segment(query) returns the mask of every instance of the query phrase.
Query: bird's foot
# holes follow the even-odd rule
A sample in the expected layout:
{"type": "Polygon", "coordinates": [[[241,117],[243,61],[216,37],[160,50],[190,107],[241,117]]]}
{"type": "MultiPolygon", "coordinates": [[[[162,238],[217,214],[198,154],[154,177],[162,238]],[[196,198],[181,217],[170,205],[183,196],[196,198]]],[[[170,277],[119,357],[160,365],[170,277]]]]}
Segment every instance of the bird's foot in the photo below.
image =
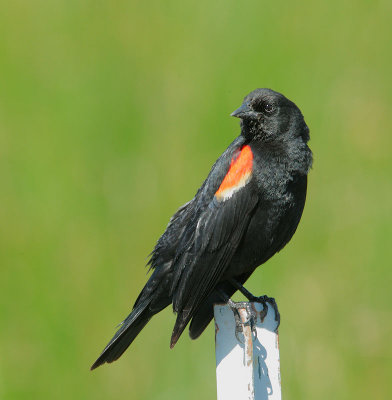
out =
{"type": "Polygon", "coordinates": [[[244,328],[248,326],[251,328],[251,331],[254,336],[257,337],[256,326],[257,316],[256,312],[253,307],[248,304],[240,303],[234,303],[222,290],[221,294],[224,300],[231,309],[233,313],[235,322],[235,336],[239,342],[244,343],[245,339],[240,337],[240,334],[244,335],[244,328]],[[244,307],[247,318],[243,318],[244,314],[240,313],[240,310],[244,310],[244,307]]]}
{"type": "Polygon", "coordinates": [[[240,333],[243,333],[243,324],[239,310],[241,306],[235,303],[230,299],[227,303],[231,309],[233,313],[235,322],[235,335],[238,341],[242,342],[241,341],[240,336],[239,338],[240,333]]]}
{"type": "Polygon", "coordinates": [[[253,302],[258,302],[263,304],[263,309],[264,317],[267,315],[268,309],[267,303],[269,303],[272,307],[275,313],[275,320],[277,323],[276,331],[279,327],[280,323],[280,315],[277,304],[274,298],[265,295],[258,297],[254,296],[253,295],[251,299],[248,299],[253,302]]]}
{"type": "Polygon", "coordinates": [[[257,337],[256,327],[257,315],[254,309],[248,304],[244,305],[244,303],[235,303],[230,298],[227,303],[233,312],[235,323],[235,336],[239,342],[244,343],[245,339],[244,334],[244,330],[246,327],[250,327],[252,334],[257,337]],[[239,337],[241,333],[242,337],[239,337]]]}
{"type": "Polygon", "coordinates": [[[275,319],[277,323],[277,329],[276,327],[277,330],[280,324],[280,314],[278,309],[277,304],[274,298],[266,296],[266,295],[258,297],[255,296],[244,287],[244,286],[234,279],[229,280],[233,286],[237,289],[251,302],[258,302],[263,304],[263,315],[264,313],[263,319],[267,314],[268,310],[266,302],[270,303],[275,312],[275,319]]]}

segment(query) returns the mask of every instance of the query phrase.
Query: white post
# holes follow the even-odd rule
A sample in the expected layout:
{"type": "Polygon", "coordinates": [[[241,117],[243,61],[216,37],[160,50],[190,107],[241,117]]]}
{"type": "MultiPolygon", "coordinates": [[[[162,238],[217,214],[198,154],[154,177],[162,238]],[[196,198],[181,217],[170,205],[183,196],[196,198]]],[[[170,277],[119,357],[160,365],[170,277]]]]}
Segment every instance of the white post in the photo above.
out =
{"type": "Polygon", "coordinates": [[[278,324],[275,319],[275,310],[269,303],[265,314],[262,303],[255,302],[249,303],[237,303],[241,324],[240,329],[236,331],[236,322],[233,311],[229,305],[215,304],[214,311],[216,332],[215,336],[216,348],[217,400],[281,400],[280,370],[279,347],[277,328],[278,324]],[[256,316],[253,328],[250,323],[251,315],[256,316]]]}

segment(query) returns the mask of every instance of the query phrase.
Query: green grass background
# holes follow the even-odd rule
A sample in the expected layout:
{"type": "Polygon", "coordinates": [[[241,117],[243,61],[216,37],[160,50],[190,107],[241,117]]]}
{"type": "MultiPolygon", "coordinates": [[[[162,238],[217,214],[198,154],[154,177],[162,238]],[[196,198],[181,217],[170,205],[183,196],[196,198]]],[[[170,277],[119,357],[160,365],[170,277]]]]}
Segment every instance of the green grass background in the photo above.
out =
{"type": "Polygon", "coordinates": [[[311,147],[314,153],[314,169],[310,172],[308,198],[300,228],[289,245],[252,276],[247,287],[256,293],[276,296],[282,316],[280,335],[282,385],[284,399],[387,399],[392,397],[392,277],[391,158],[392,89],[391,68],[391,1],[268,1],[198,0],[132,1],[3,1],[0,17],[0,399],[215,399],[214,331],[211,325],[199,341],[191,341],[185,333],[173,351],[168,348],[174,317],[169,308],[154,318],[120,361],[91,373],[89,368],[132,305],[146,278],[145,260],[175,209],[192,197],[218,156],[239,132],[238,120],[228,117],[248,92],[258,87],[269,87],[284,93],[300,107],[311,130],[311,147]]]}

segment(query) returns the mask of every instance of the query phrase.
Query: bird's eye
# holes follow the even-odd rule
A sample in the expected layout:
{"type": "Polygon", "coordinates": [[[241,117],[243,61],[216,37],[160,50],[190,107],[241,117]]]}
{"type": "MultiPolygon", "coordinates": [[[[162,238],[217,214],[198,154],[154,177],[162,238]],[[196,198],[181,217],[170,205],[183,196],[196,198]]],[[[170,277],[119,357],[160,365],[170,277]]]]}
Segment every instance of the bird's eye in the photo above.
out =
{"type": "Polygon", "coordinates": [[[253,104],[253,108],[255,111],[269,114],[273,113],[275,111],[275,107],[273,104],[273,103],[263,100],[253,104]]]}
{"type": "Polygon", "coordinates": [[[265,103],[264,106],[264,111],[268,113],[272,113],[275,109],[275,108],[272,104],[268,103],[265,103]]]}

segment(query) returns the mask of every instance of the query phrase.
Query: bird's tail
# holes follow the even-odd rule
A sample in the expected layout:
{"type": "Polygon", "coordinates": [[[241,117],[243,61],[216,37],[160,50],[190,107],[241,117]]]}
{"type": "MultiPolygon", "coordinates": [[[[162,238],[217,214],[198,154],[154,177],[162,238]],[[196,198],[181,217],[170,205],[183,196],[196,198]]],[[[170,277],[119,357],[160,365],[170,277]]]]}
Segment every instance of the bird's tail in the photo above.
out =
{"type": "Polygon", "coordinates": [[[118,359],[126,350],[131,344],[140,332],[154,315],[162,310],[171,303],[171,298],[167,286],[170,281],[167,277],[167,269],[171,266],[168,264],[155,269],[153,273],[138,297],[132,311],[122,323],[119,329],[107,345],[101,354],[91,367],[92,370],[105,363],[110,363],[118,359]]]}
{"type": "Polygon", "coordinates": [[[149,309],[150,299],[146,297],[143,301],[137,302],[134,308],[130,314],[122,323],[120,328],[107,345],[101,354],[91,367],[92,370],[107,362],[110,363],[118,359],[126,350],[155,313],[149,309]]]}

